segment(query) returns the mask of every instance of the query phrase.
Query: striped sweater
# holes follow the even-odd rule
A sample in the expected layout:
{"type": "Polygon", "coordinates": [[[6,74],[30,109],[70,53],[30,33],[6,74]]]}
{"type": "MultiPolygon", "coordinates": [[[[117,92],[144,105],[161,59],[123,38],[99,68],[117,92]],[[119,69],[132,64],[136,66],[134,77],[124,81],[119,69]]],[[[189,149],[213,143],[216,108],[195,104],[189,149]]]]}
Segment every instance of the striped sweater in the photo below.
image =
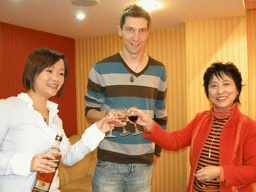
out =
{"type": "MultiPolygon", "coordinates": [[[[214,119],[212,127],[207,139],[206,140],[201,152],[196,170],[197,171],[205,167],[210,166],[219,166],[219,157],[220,139],[222,130],[225,124],[228,120],[228,118],[223,119],[219,119],[215,117],[214,118],[214,119]]],[[[209,182],[200,181],[195,178],[194,187],[196,191],[203,191],[220,192],[220,182],[216,179],[213,180],[209,182]]]]}
{"type": "MultiPolygon", "coordinates": [[[[147,66],[139,73],[134,73],[122,59],[119,53],[118,53],[95,64],[91,70],[89,75],[89,79],[87,89],[87,93],[85,97],[86,101],[86,113],[91,109],[101,110],[112,109],[122,107],[127,108],[136,107],[141,110],[159,123],[164,130],[166,127],[166,108],[165,104],[167,83],[166,80],[166,73],[164,65],[150,57],[147,66]],[[132,73],[134,77],[134,82],[130,82],[130,77],[132,73]]],[[[105,138],[98,147],[98,159],[111,162],[124,164],[135,163],[153,163],[154,155],[160,156],[161,147],[155,146],[151,141],[144,139],[142,134],[135,136],[132,134],[124,137],[120,136],[123,128],[115,128],[113,133],[117,138],[105,138]]],[[[129,132],[134,132],[134,126],[128,122],[126,127],[129,132]]],[[[143,131],[142,127],[138,128],[143,131]]]]}

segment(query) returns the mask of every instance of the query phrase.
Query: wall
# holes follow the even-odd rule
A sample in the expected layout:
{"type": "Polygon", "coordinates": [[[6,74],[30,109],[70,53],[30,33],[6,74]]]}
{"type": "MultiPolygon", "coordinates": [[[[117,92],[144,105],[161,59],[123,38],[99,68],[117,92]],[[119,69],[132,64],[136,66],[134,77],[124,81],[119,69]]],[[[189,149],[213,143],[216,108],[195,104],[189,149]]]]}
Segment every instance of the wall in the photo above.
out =
{"type": "Polygon", "coordinates": [[[249,76],[248,83],[250,87],[249,92],[250,92],[249,97],[249,105],[255,107],[250,107],[249,112],[250,116],[252,116],[255,120],[256,118],[256,99],[255,95],[256,89],[256,83],[255,79],[256,69],[256,1],[251,1],[247,0],[245,1],[246,11],[247,31],[248,52],[248,60],[249,76]]]}
{"type": "MultiPolygon", "coordinates": [[[[77,133],[76,108],[76,92],[75,69],[75,40],[73,39],[39,31],[29,29],[12,25],[5,23],[0,22],[0,99],[6,98],[11,96],[15,96],[21,92],[27,92],[23,86],[22,81],[23,69],[27,58],[31,52],[40,47],[46,47],[54,49],[59,52],[64,53],[68,62],[69,68],[69,72],[67,81],[66,86],[66,91],[63,97],[56,102],[59,104],[59,116],[63,119],[64,127],[67,137],[77,133]]],[[[52,100],[55,102],[57,100],[52,100]]]]}
{"type": "MultiPolygon", "coordinates": [[[[213,62],[218,61],[226,62],[231,61],[235,63],[242,73],[244,86],[241,96],[241,111],[248,115],[248,73],[247,52],[246,21],[245,17],[235,17],[215,20],[209,20],[189,22],[182,28],[167,29],[152,31],[146,49],[146,53],[165,64],[167,70],[168,82],[167,110],[168,114],[167,131],[174,131],[179,129],[191,121],[195,114],[204,110],[209,109],[210,105],[205,96],[203,86],[203,74],[208,66],[213,62]]],[[[82,89],[77,89],[78,115],[78,131],[81,133],[88,126],[83,113],[85,102],[83,97],[86,93],[87,78],[90,70],[94,63],[121,50],[122,46],[120,37],[116,34],[112,35],[76,39],[76,53],[77,79],[77,87],[82,89]]],[[[185,191],[190,169],[188,161],[189,153],[189,149],[185,149],[178,152],[170,152],[164,151],[155,164],[152,185],[152,192],[172,191],[176,192],[185,191]]]]}
{"type": "Polygon", "coordinates": [[[242,112],[248,114],[248,75],[247,52],[246,20],[245,17],[236,17],[232,18],[227,18],[214,20],[196,21],[186,23],[186,76],[188,84],[187,94],[188,96],[187,102],[188,110],[188,117],[187,121],[191,121],[197,112],[210,108],[204,93],[203,82],[203,75],[207,67],[212,63],[216,61],[226,62],[231,61],[238,67],[242,74],[243,82],[246,86],[243,86],[241,96],[241,106],[242,112]]]}
{"type": "MultiPolygon", "coordinates": [[[[256,69],[256,1],[254,0],[245,0],[246,17],[247,29],[247,37],[248,57],[248,86],[250,87],[249,92],[248,101],[249,99],[249,106],[251,106],[249,109],[249,116],[253,118],[254,119],[256,119],[256,99],[255,95],[256,89],[256,83],[255,79],[256,69]]],[[[254,191],[256,191],[256,182],[254,185],[254,191]]]]}

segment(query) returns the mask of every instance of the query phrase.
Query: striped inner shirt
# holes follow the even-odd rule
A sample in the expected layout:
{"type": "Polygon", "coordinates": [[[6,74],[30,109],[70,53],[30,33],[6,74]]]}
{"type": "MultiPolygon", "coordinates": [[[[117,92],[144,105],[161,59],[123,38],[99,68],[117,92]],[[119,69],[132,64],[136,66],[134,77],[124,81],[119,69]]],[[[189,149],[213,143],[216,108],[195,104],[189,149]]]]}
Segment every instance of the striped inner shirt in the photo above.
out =
{"type": "MultiPolygon", "coordinates": [[[[222,130],[222,129],[227,121],[228,121],[228,118],[223,119],[219,119],[215,117],[214,118],[214,119],[212,127],[207,139],[202,149],[202,151],[199,158],[198,164],[196,170],[197,171],[207,166],[219,166],[219,158],[220,138],[222,130]]],[[[215,192],[220,192],[220,184],[216,179],[210,182],[208,182],[198,181],[195,177],[194,188],[197,191],[203,192],[205,191],[210,192],[208,191],[215,192]]]]}

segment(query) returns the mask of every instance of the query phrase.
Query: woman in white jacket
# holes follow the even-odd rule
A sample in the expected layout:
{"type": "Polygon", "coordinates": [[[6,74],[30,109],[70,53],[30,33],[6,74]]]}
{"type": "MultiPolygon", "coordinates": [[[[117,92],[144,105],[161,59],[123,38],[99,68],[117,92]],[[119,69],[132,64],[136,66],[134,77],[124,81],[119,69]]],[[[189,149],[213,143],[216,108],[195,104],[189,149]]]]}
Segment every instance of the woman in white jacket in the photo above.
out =
{"type": "MultiPolygon", "coordinates": [[[[61,143],[62,162],[67,165],[72,165],[82,159],[85,155],[94,150],[105,137],[105,133],[109,131],[109,126],[106,122],[108,119],[104,118],[87,129],[82,136],[82,139],[72,146],[64,133],[62,122],[58,115],[58,105],[48,100],[51,97],[60,97],[64,92],[65,81],[67,77],[68,69],[67,62],[63,55],[51,49],[45,48],[39,48],[32,52],[28,58],[24,69],[23,78],[23,85],[29,91],[26,93],[21,93],[16,97],[12,97],[0,100],[0,192],[27,192],[31,191],[35,181],[37,172],[51,173],[55,170],[49,166],[56,167],[56,164],[51,161],[55,157],[46,153],[54,142],[57,134],[61,134],[64,136],[61,143]]],[[[57,174],[56,174],[53,182],[50,191],[58,191],[59,181],[57,174]]]]}

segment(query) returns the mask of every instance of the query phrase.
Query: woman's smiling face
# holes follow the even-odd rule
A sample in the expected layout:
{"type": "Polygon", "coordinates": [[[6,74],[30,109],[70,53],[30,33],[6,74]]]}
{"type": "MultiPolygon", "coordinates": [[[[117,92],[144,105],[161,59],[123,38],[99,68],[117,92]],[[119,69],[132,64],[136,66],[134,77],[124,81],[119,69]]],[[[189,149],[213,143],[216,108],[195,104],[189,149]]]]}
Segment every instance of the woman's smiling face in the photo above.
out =
{"type": "Polygon", "coordinates": [[[213,75],[208,87],[209,97],[210,100],[217,110],[224,110],[229,108],[232,107],[236,98],[239,93],[236,87],[236,85],[233,79],[224,73],[221,73],[221,77],[219,76],[213,75]]]}
{"type": "Polygon", "coordinates": [[[62,59],[59,60],[59,61],[54,64],[54,65],[43,70],[41,73],[36,76],[35,75],[34,87],[35,93],[42,96],[45,96],[47,99],[56,95],[62,86],[64,82],[65,67],[62,59]]]}

